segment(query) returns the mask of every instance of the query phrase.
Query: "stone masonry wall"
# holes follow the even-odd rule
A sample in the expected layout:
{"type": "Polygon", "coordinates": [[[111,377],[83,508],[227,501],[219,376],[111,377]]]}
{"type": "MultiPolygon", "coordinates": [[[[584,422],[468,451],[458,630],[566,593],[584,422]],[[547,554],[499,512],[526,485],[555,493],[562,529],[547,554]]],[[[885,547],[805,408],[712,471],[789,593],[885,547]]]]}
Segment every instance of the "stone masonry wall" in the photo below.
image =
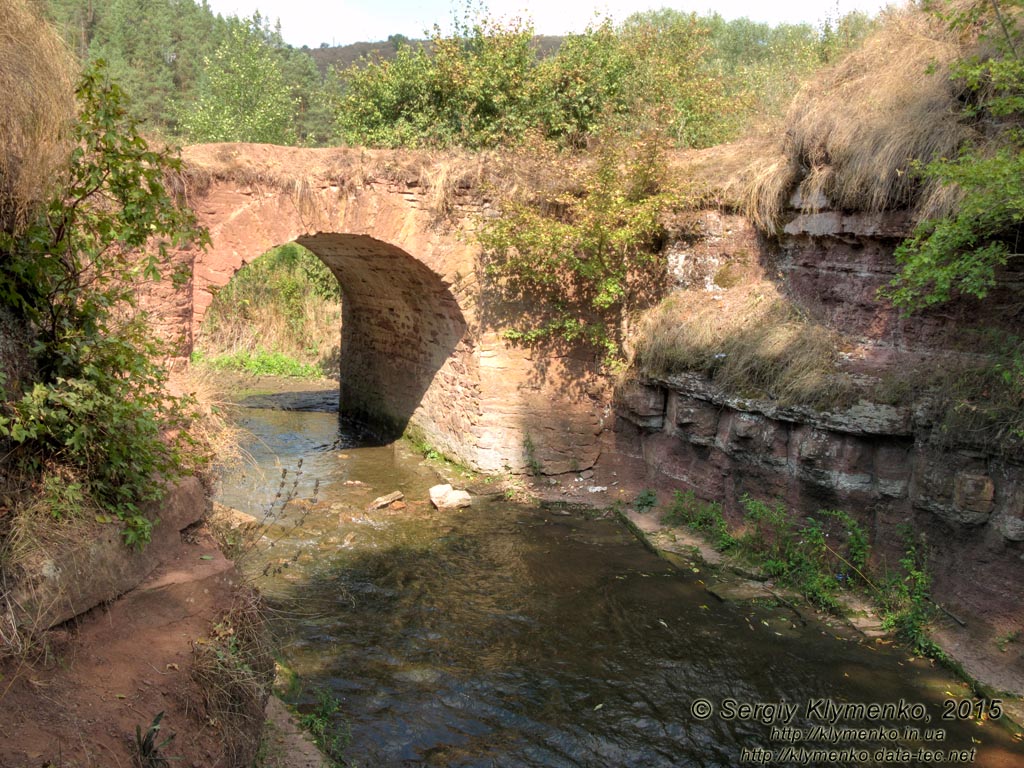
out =
{"type": "Polygon", "coordinates": [[[217,288],[226,284],[238,269],[276,245],[297,241],[312,250],[333,270],[343,290],[341,410],[372,420],[392,433],[415,425],[434,446],[471,467],[485,471],[526,471],[534,461],[550,472],[589,467],[596,460],[607,404],[578,382],[592,379],[585,361],[541,356],[510,347],[478,312],[478,250],[470,231],[487,204],[478,191],[468,187],[454,190],[444,216],[440,216],[430,177],[394,170],[410,160],[409,153],[305,149],[235,144],[188,147],[184,153],[188,170],[185,195],[212,237],[210,248],[179,251],[175,259],[191,279],[177,291],[167,285],[153,286],[143,300],[161,334],[177,344],[181,361],[187,359],[195,332],[217,288]]]}

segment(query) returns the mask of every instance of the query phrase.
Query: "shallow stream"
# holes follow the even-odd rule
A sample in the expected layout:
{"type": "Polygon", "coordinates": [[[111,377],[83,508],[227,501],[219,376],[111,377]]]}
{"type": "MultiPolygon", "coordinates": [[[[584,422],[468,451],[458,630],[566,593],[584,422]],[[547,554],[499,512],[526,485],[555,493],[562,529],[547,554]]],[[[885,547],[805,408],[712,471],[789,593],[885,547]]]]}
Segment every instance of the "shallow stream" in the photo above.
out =
{"type": "Polygon", "coordinates": [[[577,511],[514,504],[497,495],[477,496],[469,509],[440,513],[430,506],[426,489],[440,481],[430,463],[401,443],[380,445],[339,424],[333,393],[292,394],[251,397],[239,413],[239,424],[252,432],[251,463],[225,476],[218,501],[272,522],[271,530],[242,560],[266,595],[282,638],[283,661],[297,676],[295,696],[303,712],[314,708],[317,690],[329,692],[341,705],[332,723],[344,765],[374,768],[398,766],[658,768],[672,766],[800,765],[1024,765],[1021,748],[999,724],[957,719],[968,692],[947,673],[897,647],[837,638],[829,627],[786,608],[720,602],[703,588],[703,573],[677,569],[648,551],[619,523],[577,511]],[[366,510],[371,499],[398,490],[404,492],[404,509],[366,510]],[[892,712],[832,709],[850,703],[895,704],[892,712]]]}

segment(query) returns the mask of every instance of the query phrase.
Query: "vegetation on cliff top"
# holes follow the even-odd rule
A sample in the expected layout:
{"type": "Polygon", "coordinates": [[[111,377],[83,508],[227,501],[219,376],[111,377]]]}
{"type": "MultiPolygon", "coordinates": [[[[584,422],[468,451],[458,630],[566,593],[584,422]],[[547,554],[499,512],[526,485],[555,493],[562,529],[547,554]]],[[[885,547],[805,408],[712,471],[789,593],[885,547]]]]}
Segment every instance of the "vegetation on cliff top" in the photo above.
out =
{"type": "Polygon", "coordinates": [[[772,230],[795,189],[804,211],[812,212],[825,207],[861,211],[909,210],[917,224],[913,234],[895,252],[901,271],[885,294],[908,313],[962,296],[984,299],[996,284],[996,272],[1016,256],[1024,210],[1024,140],[1020,127],[1024,109],[1024,5],[1016,0],[985,0],[963,3],[934,1],[886,13],[862,47],[814,78],[796,96],[785,120],[785,132],[775,155],[760,161],[764,171],[754,178],[754,219],[772,230]]]}
{"type": "Polygon", "coordinates": [[[53,171],[63,161],[68,149],[67,124],[74,112],[73,83],[73,61],[53,31],[33,10],[28,0],[7,0],[0,36],[0,93],[4,93],[4,107],[0,112],[0,231],[19,232],[26,223],[33,207],[48,194],[53,171]]]}

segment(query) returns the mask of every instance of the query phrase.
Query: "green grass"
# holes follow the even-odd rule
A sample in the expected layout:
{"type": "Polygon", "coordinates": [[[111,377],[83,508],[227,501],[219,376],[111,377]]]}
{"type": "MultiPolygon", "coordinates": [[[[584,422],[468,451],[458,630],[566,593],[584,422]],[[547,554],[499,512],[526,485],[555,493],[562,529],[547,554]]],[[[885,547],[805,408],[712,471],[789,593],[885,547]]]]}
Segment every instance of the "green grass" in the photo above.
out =
{"type": "Polygon", "coordinates": [[[684,526],[709,537],[713,546],[721,552],[733,547],[736,541],[730,532],[724,517],[721,505],[715,502],[705,502],[697,499],[692,490],[683,492],[676,490],[669,508],[662,517],[662,522],[669,525],[684,526]]]}
{"type": "Polygon", "coordinates": [[[320,688],[315,691],[316,701],[312,709],[299,715],[299,723],[312,737],[317,746],[331,761],[332,766],[344,766],[343,753],[351,741],[351,732],[349,722],[342,712],[341,701],[328,690],[320,688]]]}
{"type": "MultiPolygon", "coordinates": [[[[842,607],[840,596],[844,590],[857,589],[869,595],[878,606],[883,628],[891,631],[917,653],[943,661],[949,660],[926,632],[936,610],[930,595],[931,582],[927,548],[915,538],[908,526],[903,529],[904,551],[897,569],[876,573],[868,569],[870,550],[868,532],[848,514],[838,510],[822,510],[802,520],[778,501],[770,503],[746,495],[740,500],[745,514],[743,529],[735,534],[731,531],[720,503],[698,500],[693,491],[676,491],[673,500],[662,516],[662,522],[668,525],[684,526],[707,537],[717,550],[726,551],[757,568],[781,585],[797,591],[816,607],[839,614],[842,607]]],[[[1017,638],[1008,636],[1002,639],[1001,649],[1017,638]]]]}
{"type": "Polygon", "coordinates": [[[311,379],[324,377],[325,373],[319,364],[302,362],[280,352],[269,352],[262,350],[248,351],[243,350],[232,353],[208,357],[200,353],[193,353],[192,362],[215,370],[226,370],[244,372],[256,375],[268,375],[311,379]]]}

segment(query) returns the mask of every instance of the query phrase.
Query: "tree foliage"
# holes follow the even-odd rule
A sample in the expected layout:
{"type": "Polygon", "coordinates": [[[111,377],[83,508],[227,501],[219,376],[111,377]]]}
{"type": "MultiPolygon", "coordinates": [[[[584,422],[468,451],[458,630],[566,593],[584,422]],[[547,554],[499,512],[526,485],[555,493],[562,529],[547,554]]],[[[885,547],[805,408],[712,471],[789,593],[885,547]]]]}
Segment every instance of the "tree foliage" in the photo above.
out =
{"type": "Polygon", "coordinates": [[[190,211],[178,207],[163,185],[165,174],[178,168],[178,161],[167,153],[152,150],[138,134],[136,122],[128,116],[122,91],[107,80],[102,65],[84,73],[76,92],[81,114],[73,127],[74,149],[58,179],[53,196],[21,235],[0,234],[0,298],[29,324],[35,334],[32,349],[36,383],[22,396],[10,391],[0,419],[0,436],[14,445],[17,460],[35,475],[62,472],[62,486],[76,497],[86,497],[124,522],[127,541],[140,544],[148,540],[151,523],[140,514],[139,505],[162,494],[162,483],[186,471],[186,406],[164,393],[164,372],[152,361],[156,346],[149,340],[144,317],[135,311],[136,281],[161,279],[168,264],[168,247],[203,238],[190,211]],[[145,247],[148,256],[140,260],[138,251],[145,247]]]}
{"type": "MultiPolygon", "coordinates": [[[[271,74],[276,73],[285,83],[291,135],[278,133],[278,138],[309,144],[323,144],[329,139],[332,127],[323,96],[323,79],[308,51],[285,45],[277,31],[261,20],[216,16],[205,2],[197,0],[45,0],[49,15],[82,61],[106,60],[111,77],[129,94],[128,112],[142,123],[148,133],[183,135],[182,116],[190,116],[207,128],[215,123],[208,115],[205,122],[195,116],[222,97],[226,108],[237,111],[244,103],[239,94],[250,88],[257,103],[264,74],[241,66],[242,62],[263,61],[271,74]],[[259,40],[270,50],[253,55],[237,38],[240,27],[248,26],[252,37],[244,42],[251,48],[259,40]],[[207,67],[222,70],[208,78],[207,67]]],[[[236,116],[226,132],[218,122],[219,133],[235,137],[253,130],[236,116]]],[[[282,88],[274,88],[273,97],[281,101],[282,88]]]]}
{"type": "Polygon", "coordinates": [[[239,141],[284,144],[294,143],[296,136],[294,121],[296,104],[284,75],[281,61],[273,49],[280,44],[280,36],[257,14],[250,19],[230,19],[226,37],[213,54],[205,59],[193,102],[183,109],[181,120],[182,131],[192,142],[239,141]]]}
{"type": "Polygon", "coordinates": [[[487,19],[469,18],[457,23],[454,34],[444,35],[436,25],[428,46],[414,45],[398,40],[394,60],[375,59],[334,74],[333,109],[341,139],[347,143],[389,147],[408,146],[493,146],[518,136],[532,126],[538,84],[534,76],[536,54],[531,45],[533,28],[520,22],[504,24],[487,19]]]}
{"type": "Polygon", "coordinates": [[[948,217],[923,220],[895,252],[902,271],[884,293],[907,312],[946,302],[960,294],[983,299],[996,284],[997,270],[1021,254],[1021,237],[1024,232],[1024,131],[1020,128],[1024,112],[1024,41],[1020,21],[1024,4],[1018,0],[986,0],[967,4],[928,3],[927,8],[954,29],[964,31],[979,30],[981,42],[991,50],[991,55],[967,57],[954,67],[953,75],[965,88],[964,119],[976,122],[985,138],[974,145],[966,146],[956,158],[938,158],[917,169],[924,176],[956,189],[961,199],[956,211],[948,217]]]}

